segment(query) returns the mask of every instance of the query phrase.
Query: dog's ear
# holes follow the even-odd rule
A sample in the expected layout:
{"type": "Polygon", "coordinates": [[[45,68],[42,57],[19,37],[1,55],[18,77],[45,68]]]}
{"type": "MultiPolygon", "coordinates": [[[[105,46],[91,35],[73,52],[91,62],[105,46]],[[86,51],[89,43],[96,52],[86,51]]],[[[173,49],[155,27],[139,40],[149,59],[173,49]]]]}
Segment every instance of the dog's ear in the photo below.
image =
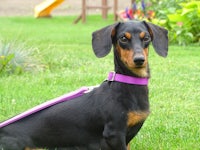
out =
{"type": "Polygon", "coordinates": [[[148,30],[150,34],[152,39],[152,43],[154,48],[157,53],[158,54],[163,57],[166,57],[168,53],[168,32],[167,30],[163,28],[148,22],[143,21],[145,22],[144,23],[148,30]]]}
{"type": "Polygon", "coordinates": [[[115,29],[119,23],[115,23],[115,24],[107,26],[103,28],[92,33],[92,47],[94,52],[96,56],[100,58],[105,56],[111,51],[112,45],[112,37],[113,37],[115,33],[115,29]]]}

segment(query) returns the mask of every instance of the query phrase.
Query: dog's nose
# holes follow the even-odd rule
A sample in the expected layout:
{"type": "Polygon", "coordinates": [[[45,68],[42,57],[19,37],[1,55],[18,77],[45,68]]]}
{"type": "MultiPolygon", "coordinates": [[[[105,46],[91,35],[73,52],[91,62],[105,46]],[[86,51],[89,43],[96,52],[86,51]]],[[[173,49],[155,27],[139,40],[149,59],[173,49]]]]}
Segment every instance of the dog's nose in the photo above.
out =
{"type": "Polygon", "coordinates": [[[135,59],[133,60],[136,65],[139,66],[143,65],[143,64],[145,60],[144,56],[138,56],[133,58],[135,59]]]}

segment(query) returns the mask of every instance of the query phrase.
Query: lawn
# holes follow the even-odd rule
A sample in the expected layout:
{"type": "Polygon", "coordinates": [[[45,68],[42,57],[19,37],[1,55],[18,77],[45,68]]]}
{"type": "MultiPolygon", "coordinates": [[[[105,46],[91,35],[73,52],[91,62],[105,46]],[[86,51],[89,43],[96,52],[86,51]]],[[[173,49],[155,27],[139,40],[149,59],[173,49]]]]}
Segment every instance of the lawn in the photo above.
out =
{"type": "MultiPolygon", "coordinates": [[[[99,59],[95,57],[92,51],[91,44],[91,33],[96,30],[109,24],[113,23],[111,17],[106,21],[102,21],[99,16],[89,16],[87,24],[72,24],[74,16],[68,17],[56,17],[49,19],[35,19],[31,17],[12,17],[8,18],[4,17],[0,17],[0,39],[12,42],[24,43],[29,47],[33,47],[37,49],[36,56],[46,68],[44,71],[9,75],[0,75],[0,120],[2,121],[10,117],[15,115],[43,102],[79,88],[80,87],[100,84],[106,77],[108,72],[113,70],[113,56],[111,52],[107,57],[99,59]]],[[[136,137],[132,140],[131,147],[136,150],[195,150],[200,148],[200,72],[200,47],[193,45],[183,47],[175,45],[170,45],[169,50],[169,54],[167,58],[162,58],[156,55],[152,47],[150,49],[149,61],[151,69],[151,77],[149,86],[150,92],[151,114],[145,123],[142,129],[136,137]]]]}

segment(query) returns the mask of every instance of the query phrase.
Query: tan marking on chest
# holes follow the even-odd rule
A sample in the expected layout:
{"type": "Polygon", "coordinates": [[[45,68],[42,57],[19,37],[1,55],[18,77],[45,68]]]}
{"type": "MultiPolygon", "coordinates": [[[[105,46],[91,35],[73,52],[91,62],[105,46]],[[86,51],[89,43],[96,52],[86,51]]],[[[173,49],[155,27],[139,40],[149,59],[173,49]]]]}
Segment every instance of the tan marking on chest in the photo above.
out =
{"type": "Polygon", "coordinates": [[[143,121],[147,118],[150,113],[149,111],[143,112],[138,112],[130,111],[127,115],[128,117],[127,122],[127,126],[130,127],[131,127],[142,121],[143,121]]]}

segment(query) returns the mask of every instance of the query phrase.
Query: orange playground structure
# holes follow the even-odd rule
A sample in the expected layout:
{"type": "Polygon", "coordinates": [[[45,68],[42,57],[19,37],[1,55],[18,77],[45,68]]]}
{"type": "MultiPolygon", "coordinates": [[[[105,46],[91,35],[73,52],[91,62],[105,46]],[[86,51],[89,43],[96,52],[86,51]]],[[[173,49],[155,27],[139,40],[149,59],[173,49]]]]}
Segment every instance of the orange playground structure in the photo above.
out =
{"type": "MultiPolygon", "coordinates": [[[[82,0],[82,6],[81,13],[74,22],[75,23],[79,22],[79,20],[82,20],[83,23],[86,22],[87,10],[92,9],[101,9],[102,13],[102,17],[103,19],[107,19],[108,10],[111,8],[113,8],[114,20],[116,21],[118,19],[119,15],[117,11],[118,9],[118,0],[112,0],[113,2],[112,6],[108,6],[108,0],[101,0],[101,5],[97,6],[91,5],[93,6],[88,5],[87,0],[82,0]]],[[[61,4],[64,0],[46,0],[41,3],[35,6],[34,10],[34,14],[35,18],[46,17],[51,17],[51,13],[53,9],[54,9],[61,4]]],[[[131,4],[134,4],[132,3],[136,0],[131,0],[131,4]]]]}
{"type": "Polygon", "coordinates": [[[65,0],[46,0],[40,4],[36,6],[35,7],[34,12],[34,16],[35,18],[44,17],[48,17],[52,16],[50,14],[52,10],[63,2],[65,0]]]}

